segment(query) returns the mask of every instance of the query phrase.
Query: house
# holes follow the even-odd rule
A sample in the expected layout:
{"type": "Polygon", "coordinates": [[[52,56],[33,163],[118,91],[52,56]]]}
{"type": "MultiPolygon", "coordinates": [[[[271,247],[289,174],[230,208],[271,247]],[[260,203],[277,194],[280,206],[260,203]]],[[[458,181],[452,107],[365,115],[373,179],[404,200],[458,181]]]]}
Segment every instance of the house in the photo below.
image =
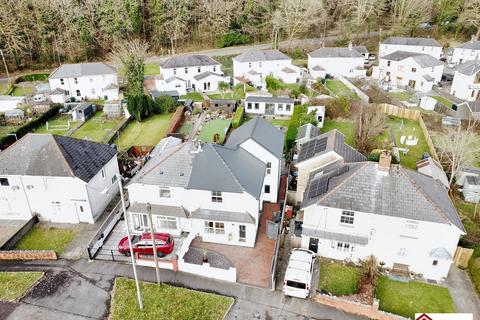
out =
{"type": "Polygon", "coordinates": [[[221,64],[213,59],[205,55],[194,54],[192,55],[182,55],[172,56],[160,64],[160,75],[155,78],[156,88],[160,91],[169,91],[174,90],[178,91],[181,95],[185,95],[188,90],[192,90],[202,92],[214,92],[218,91],[218,83],[223,82],[229,83],[230,81],[223,73],[221,69],[221,64]]]}
{"type": "Polygon", "coordinates": [[[373,61],[374,54],[373,56],[372,52],[371,54],[365,45],[359,45],[357,46],[352,47],[359,52],[364,58],[364,65],[366,65],[370,63],[371,61],[371,57],[373,61]]]}
{"type": "Polygon", "coordinates": [[[85,121],[91,116],[92,116],[95,110],[93,105],[87,102],[84,102],[77,105],[77,106],[73,108],[71,114],[73,122],[74,121],[85,121]]]}
{"type": "Polygon", "coordinates": [[[448,63],[455,65],[461,64],[470,61],[478,60],[480,56],[480,41],[477,41],[473,35],[471,40],[467,42],[461,44],[454,48],[451,56],[448,63]]]}
{"type": "Polygon", "coordinates": [[[476,101],[466,101],[457,105],[457,116],[461,118],[461,119],[465,119],[469,120],[471,119],[476,120],[480,120],[480,103],[477,99],[476,101]]]}
{"type": "Polygon", "coordinates": [[[294,99],[287,97],[278,97],[258,96],[248,95],[244,101],[245,109],[245,113],[250,114],[256,115],[260,115],[272,117],[290,118],[293,113],[294,107],[294,99]]]}
{"type": "Polygon", "coordinates": [[[191,141],[168,146],[150,160],[132,180],[127,187],[131,204],[128,213],[136,234],[145,231],[148,227],[146,216],[146,202],[151,204],[153,219],[157,232],[167,232],[177,237],[183,232],[188,232],[202,237],[202,241],[241,246],[254,247],[259,220],[264,201],[276,201],[283,145],[283,134],[263,119],[254,118],[233,132],[224,146],[213,144],[198,144],[191,141]]]}
{"type": "Polygon", "coordinates": [[[324,121],[325,115],[325,106],[321,105],[323,106],[308,106],[307,111],[307,113],[315,112],[316,119],[318,123],[317,122],[317,127],[322,128],[323,128],[324,121]]]}
{"type": "Polygon", "coordinates": [[[477,60],[473,60],[457,65],[451,87],[450,94],[451,94],[460,99],[469,101],[473,101],[477,100],[478,94],[480,90],[480,62],[477,60]]]}
{"type": "Polygon", "coordinates": [[[209,99],[211,100],[207,100],[208,109],[211,111],[221,111],[227,113],[233,113],[235,110],[237,106],[237,100],[233,99],[209,99]]]}
{"type": "Polygon", "coordinates": [[[50,74],[49,79],[50,88],[52,89],[51,97],[53,102],[59,101],[60,95],[56,89],[62,89],[66,98],[73,98],[77,101],[81,101],[87,99],[102,99],[106,101],[119,100],[119,93],[117,73],[115,68],[103,62],[93,62],[91,63],[64,64],[59,67],[50,74]]]}
{"type": "Polygon", "coordinates": [[[442,57],[443,51],[442,45],[434,39],[430,38],[423,38],[401,37],[389,37],[380,43],[379,48],[379,59],[385,56],[393,53],[397,51],[401,51],[422,54],[426,54],[431,56],[438,60],[442,57]]]}
{"type": "Polygon", "coordinates": [[[68,223],[94,223],[119,190],[116,184],[116,178],[119,173],[116,150],[108,145],[67,137],[48,134],[27,134],[0,154],[0,218],[5,219],[14,219],[27,220],[36,214],[40,220],[45,221],[68,223]]]}
{"type": "Polygon", "coordinates": [[[297,153],[294,157],[294,166],[297,171],[297,177],[295,194],[294,198],[296,203],[300,203],[304,196],[304,194],[310,175],[322,171],[325,167],[338,162],[346,163],[366,161],[366,157],[352,147],[345,143],[345,138],[342,133],[335,129],[314,137],[308,141],[302,142],[300,146],[297,146],[297,153]]]}
{"type": "Polygon", "coordinates": [[[10,96],[0,95],[0,112],[6,112],[4,111],[16,109],[20,106],[25,103],[25,97],[23,96],[10,96]]]}
{"type": "Polygon", "coordinates": [[[439,163],[431,157],[427,157],[427,158],[417,161],[416,165],[417,171],[438,181],[444,186],[446,190],[450,189],[450,185],[449,180],[447,176],[440,163],[439,163]]]}
{"type": "Polygon", "coordinates": [[[299,127],[297,132],[296,141],[295,139],[297,149],[298,149],[305,143],[316,137],[320,134],[320,128],[309,123],[306,124],[299,127]]]}
{"type": "Polygon", "coordinates": [[[379,59],[379,66],[374,67],[372,73],[372,78],[377,79],[383,84],[387,84],[395,88],[409,87],[417,91],[426,92],[432,90],[432,87],[440,82],[443,71],[443,63],[432,56],[428,54],[424,54],[404,51],[396,51],[390,54],[384,55],[379,59]]]}
{"type": "Polygon", "coordinates": [[[275,77],[286,83],[298,83],[303,74],[302,69],[292,64],[292,59],[278,50],[258,50],[256,51],[249,51],[241,54],[233,58],[233,65],[234,85],[244,82],[248,82],[258,88],[262,88],[266,86],[265,81],[266,76],[270,75],[275,77]]]}
{"type": "Polygon", "coordinates": [[[348,47],[322,47],[308,54],[308,68],[311,76],[314,78],[322,77],[324,71],[328,74],[335,76],[341,76],[353,78],[354,77],[364,77],[366,74],[364,67],[365,58],[363,54],[358,51],[350,41],[348,47]]]}
{"type": "Polygon", "coordinates": [[[464,181],[462,193],[466,202],[479,203],[480,201],[480,177],[471,175],[467,175],[465,178],[465,183],[464,181]]]}
{"type": "Polygon", "coordinates": [[[381,265],[394,271],[421,274],[424,278],[439,281],[447,277],[460,236],[465,235],[465,230],[455,208],[444,187],[437,181],[420,173],[390,163],[391,159],[390,155],[381,154],[380,163],[364,162],[342,164],[312,176],[309,181],[302,204],[303,220],[301,235],[301,246],[309,249],[324,257],[341,260],[348,259],[354,260],[367,258],[370,254],[377,257],[381,265]]]}

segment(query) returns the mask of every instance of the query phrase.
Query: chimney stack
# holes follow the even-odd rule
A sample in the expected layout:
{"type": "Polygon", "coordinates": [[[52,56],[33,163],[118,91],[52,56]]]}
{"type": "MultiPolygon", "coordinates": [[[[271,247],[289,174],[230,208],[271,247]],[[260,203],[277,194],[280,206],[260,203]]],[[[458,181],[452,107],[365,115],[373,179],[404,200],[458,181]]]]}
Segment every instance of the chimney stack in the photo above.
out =
{"type": "Polygon", "coordinates": [[[389,152],[385,151],[380,152],[378,168],[380,171],[387,172],[388,174],[389,170],[390,170],[392,157],[389,152]]]}
{"type": "Polygon", "coordinates": [[[348,45],[348,49],[351,51],[353,49],[353,45],[351,41],[349,41],[348,45]]]}

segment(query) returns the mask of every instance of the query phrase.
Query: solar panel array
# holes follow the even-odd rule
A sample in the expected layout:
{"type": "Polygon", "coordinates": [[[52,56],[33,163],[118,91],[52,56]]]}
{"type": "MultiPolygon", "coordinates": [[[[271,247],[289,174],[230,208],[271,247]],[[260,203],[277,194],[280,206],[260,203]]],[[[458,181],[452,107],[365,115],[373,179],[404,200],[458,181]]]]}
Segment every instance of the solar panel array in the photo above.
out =
{"type": "Polygon", "coordinates": [[[307,199],[311,199],[316,197],[327,192],[329,183],[331,178],[341,175],[349,171],[349,165],[345,165],[334,169],[324,174],[318,178],[310,182],[307,191],[307,199]]]}
{"type": "Polygon", "coordinates": [[[314,139],[303,144],[299,153],[298,158],[298,162],[300,162],[306,159],[308,159],[312,157],[317,154],[326,150],[328,138],[326,137],[324,138],[318,139],[314,139]]]}

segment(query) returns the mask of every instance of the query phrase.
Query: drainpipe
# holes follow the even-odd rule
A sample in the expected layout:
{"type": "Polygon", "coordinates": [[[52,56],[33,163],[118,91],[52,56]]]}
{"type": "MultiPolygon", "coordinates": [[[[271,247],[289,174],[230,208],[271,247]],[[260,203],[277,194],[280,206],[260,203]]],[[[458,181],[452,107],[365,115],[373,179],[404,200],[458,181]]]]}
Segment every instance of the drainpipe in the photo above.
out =
{"type": "Polygon", "coordinates": [[[17,176],[19,177],[22,188],[23,191],[25,196],[26,200],[31,216],[34,216],[33,211],[32,211],[29,199],[25,189],[23,181],[21,176],[17,176]]]}

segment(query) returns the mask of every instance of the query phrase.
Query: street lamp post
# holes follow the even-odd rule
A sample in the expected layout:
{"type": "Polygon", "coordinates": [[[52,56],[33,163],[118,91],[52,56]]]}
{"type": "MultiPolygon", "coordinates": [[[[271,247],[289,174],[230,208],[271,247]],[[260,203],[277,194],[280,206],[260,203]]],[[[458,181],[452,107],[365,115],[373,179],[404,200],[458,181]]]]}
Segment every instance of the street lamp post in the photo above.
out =
{"type": "Polygon", "coordinates": [[[136,267],[135,257],[134,256],[132,240],[130,232],[129,222],[129,218],[127,215],[126,207],[123,192],[123,188],[120,175],[116,175],[119,187],[123,212],[124,212],[127,232],[127,235],[129,244],[130,254],[133,270],[135,283],[136,285],[137,296],[139,307],[142,311],[143,309],[143,303],[138,278],[136,267]]]}
{"type": "Polygon", "coordinates": [[[160,273],[159,268],[157,251],[156,244],[155,234],[154,232],[152,219],[151,204],[147,202],[146,206],[149,223],[150,230],[152,241],[153,250],[155,266],[156,272],[157,284],[160,285],[160,273]]]}

